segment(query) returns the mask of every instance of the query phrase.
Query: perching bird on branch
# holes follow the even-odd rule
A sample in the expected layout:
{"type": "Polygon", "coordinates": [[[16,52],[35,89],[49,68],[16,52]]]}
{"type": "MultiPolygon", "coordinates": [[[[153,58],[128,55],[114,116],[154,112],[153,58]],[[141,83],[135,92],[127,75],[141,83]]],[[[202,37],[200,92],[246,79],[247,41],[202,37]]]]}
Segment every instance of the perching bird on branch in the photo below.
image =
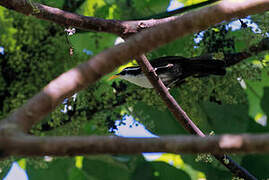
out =
{"type": "MultiPolygon", "coordinates": [[[[183,83],[184,79],[191,76],[196,77],[202,77],[207,76],[211,74],[216,75],[225,75],[226,72],[225,67],[225,62],[220,60],[213,60],[201,58],[202,59],[194,58],[190,59],[178,56],[167,56],[165,57],[158,58],[149,62],[152,63],[151,64],[155,70],[158,76],[167,87],[171,87],[178,84],[183,83]]],[[[111,77],[110,76],[110,80],[116,78],[120,78],[128,81],[142,87],[147,88],[152,88],[152,85],[142,71],[140,66],[131,66],[133,67],[128,67],[124,69],[119,73],[111,77]]]]}

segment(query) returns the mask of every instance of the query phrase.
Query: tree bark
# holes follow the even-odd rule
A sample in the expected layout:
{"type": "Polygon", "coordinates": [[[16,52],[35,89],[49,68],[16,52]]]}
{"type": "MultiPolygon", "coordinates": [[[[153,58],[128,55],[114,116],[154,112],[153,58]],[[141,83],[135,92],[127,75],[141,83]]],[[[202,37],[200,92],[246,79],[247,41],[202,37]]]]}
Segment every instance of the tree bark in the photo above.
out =
{"type": "Polygon", "coordinates": [[[186,153],[190,154],[203,153],[221,154],[226,153],[269,153],[269,134],[255,135],[246,134],[238,135],[230,135],[226,135],[202,137],[196,136],[165,136],[157,138],[125,138],[114,136],[93,136],[49,137],[21,136],[0,137],[0,151],[2,157],[13,155],[20,156],[42,156],[46,155],[55,156],[72,156],[79,155],[102,154],[106,153],[113,154],[136,154],[146,152],[156,152],[179,153],[186,153]]]}

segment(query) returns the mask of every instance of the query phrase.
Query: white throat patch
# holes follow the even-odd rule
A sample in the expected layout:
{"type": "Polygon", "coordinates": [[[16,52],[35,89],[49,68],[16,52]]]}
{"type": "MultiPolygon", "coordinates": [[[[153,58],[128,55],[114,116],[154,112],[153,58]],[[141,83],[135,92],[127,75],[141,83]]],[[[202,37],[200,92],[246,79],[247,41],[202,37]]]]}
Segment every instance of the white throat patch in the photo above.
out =
{"type": "Polygon", "coordinates": [[[126,80],[137,85],[141,87],[148,88],[153,88],[151,84],[148,80],[146,76],[143,74],[135,76],[131,75],[126,75],[118,77],[125,80],[126,80]]]}

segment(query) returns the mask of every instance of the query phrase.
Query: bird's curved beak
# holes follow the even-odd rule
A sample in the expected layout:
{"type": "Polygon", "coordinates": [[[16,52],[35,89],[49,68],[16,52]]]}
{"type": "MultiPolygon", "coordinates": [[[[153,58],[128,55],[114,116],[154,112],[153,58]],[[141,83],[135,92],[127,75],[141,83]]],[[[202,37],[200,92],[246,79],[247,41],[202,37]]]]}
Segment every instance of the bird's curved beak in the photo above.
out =
{"type": "Polygon", "coordinates": [[[115,75],[111,76],[108,80],[111,80],[119,77],[119,75],[115,75]]]}

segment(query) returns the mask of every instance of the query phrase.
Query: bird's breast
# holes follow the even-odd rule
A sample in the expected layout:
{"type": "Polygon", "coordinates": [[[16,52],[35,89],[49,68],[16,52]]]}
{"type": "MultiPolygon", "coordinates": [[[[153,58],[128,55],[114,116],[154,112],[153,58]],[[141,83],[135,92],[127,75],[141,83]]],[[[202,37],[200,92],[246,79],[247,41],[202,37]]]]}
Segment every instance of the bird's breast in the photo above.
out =
{"type": "Polygon", "coordinates": [[[148,88],[153,88],[151,84],[148,80],[146,76],[143,74],[139,74],[141,75],[132,76],[134,75],[128,75],[121,77],[120,78],[124,79],[141,87],[148,88]]]}

